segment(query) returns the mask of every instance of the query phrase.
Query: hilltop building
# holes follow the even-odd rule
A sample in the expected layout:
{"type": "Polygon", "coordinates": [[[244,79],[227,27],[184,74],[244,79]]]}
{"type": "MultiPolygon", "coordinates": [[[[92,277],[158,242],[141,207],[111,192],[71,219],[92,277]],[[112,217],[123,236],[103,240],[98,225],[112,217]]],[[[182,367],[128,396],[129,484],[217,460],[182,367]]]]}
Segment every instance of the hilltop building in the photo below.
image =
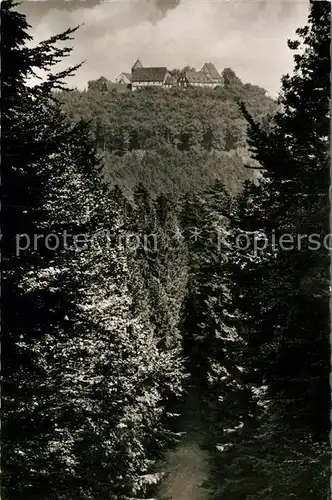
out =
{"type": "Polygon", "coordinates": [[[222,84],[222,78],[220,74],[218,72],[216,68],[213,64],[209,62],[210,63],[205,63],[201,70],[201,73],[203,73],[208,76],[208,78],[218,85],[222,84]]]}
{"type": "Polygon", "coordinates": [[[168,71],[166,67],[149,67],[145,68],[143,67],[141,68],[137,68],[132,71],[132,76],[131,80],[132,86],[132,90],[135,90],[140,87],[153,86],[158,86],[160,87],[165,85],[166,79],[170,76],[168,71]]]}
{"type": "Polygon", "coordinates": [[[115,79],[115,82],[119,84],[130,85],[131,83],[131,77],[132,77],[131,73],[127,73],[123,72],[115,79]]]}
{"type": "Polygon", "coordinates": [[[204,87],[213,88],[222,85],[223,81],[215,66],[211,63],[205,63],[200,71],[192,70],[185,70],[180,72],[178,76],[171,75],[170,71],[165,67],[144,67],[138,58],[131,70],[131,73],[122,72],[116,79],[117,83],[130,86],[133,91],[139,88],[152,86],[169,88],[178,86],[183,88],[190,87],[204,87]]]}
{"type": "Polygon", "coordinates": [[[143,68],[143,66],[140,60],[138,59],[137,59],[131,70],[131,72],[132,72],[137,69],[143,68]]]}
{"type": "Polygon", "coordinates": [[[195,87],[207,87],[214,88],[216,84],[209,76],[201,71],[187,70],[180,75],[178,81],[179,85],[182,87],[194,86],[195,87]]]}
{"type": "Polygon", "coordinates": [[[193,69],[186,69],[188,66],[181,71],[177,70],[170,72],[165,66],[161,67],[144,67],[138,58],[130,72],[122,72],[116,78],[114,83],[103,77],[93,81],[88,81],[88,89],[103,92],[111,92],[124,93],[146,87],[172,88],[177,87],[183,88],[198,87],[214,88],[223,84],[223,78],[212,63],[205,63],[199,72],[193,69]]]}
{"type": "Polygon", "coordinates": [[[121,93],[130,92],[130,89],[127,84],[125,84],[118,82],[112,82],[108,80],[104,77],[102,77],[97,80],[92,80],[88,82],[88,90],[102,92],[106,92],[110,93],[112,92],[121,93]]]}

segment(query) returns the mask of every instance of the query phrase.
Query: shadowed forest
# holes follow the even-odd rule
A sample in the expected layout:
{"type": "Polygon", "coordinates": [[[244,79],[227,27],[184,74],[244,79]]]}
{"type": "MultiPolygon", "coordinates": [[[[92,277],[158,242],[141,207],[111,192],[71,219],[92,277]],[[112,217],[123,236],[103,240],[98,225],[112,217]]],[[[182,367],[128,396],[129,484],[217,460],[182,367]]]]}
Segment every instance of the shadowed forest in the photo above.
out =
{"type": "Polygon", "coordinates": [[[241,82],[231,68],[223,70],[224,85],[214,89],[143,89],[132,93],[68,90],[64,82],[79,66],[57,73],[56,65],[71,53],[77,27],[33,46],[26,18],[11,0],[1,2],[2,36],[2,304],[2,498],[35,500],[329,500],[330,358],[329,138],[330,125],[330,3],[311,2],[307,26],[299,28],[287,45],[294,56],[294,72],[282,78],[278,100],[272,100],[260,86],[241,82]],[[41,72],[46,77],[30,83],[41,72]]]}

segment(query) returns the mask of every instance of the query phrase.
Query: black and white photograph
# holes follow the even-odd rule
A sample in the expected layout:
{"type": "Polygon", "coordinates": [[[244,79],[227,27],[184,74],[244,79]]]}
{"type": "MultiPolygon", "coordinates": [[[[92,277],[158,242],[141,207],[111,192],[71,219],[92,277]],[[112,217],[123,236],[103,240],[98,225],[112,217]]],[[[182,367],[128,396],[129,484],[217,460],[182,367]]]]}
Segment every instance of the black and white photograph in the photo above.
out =
{"type": "Polygon", "coordinates": [[[331,362],[332,218],[330,190],[331,46],[331,2],[318,0],[1,0],[1,328],[1,499],[6,500],[332,500],[331,362]]]}

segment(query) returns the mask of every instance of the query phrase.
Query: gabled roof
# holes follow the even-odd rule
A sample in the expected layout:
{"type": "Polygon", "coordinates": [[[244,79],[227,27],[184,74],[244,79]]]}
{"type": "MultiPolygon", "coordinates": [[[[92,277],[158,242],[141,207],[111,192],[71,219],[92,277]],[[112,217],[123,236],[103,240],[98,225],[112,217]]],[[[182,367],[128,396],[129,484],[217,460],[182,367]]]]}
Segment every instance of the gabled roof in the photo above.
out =
{"type": "Polygon", "coordinates": [[[132,71],[139,68],[143,68],[143,66],[140,60],[138,58],[132,68],[132,71]]]}
{"type": "Polygon", "coordinates": [[[132,82],[163,82],[166,76],[168,71],[166,67],[151,67],[149,68],[137,68],[133,70],[132,75],[132,82]]]}
{"type": "Polygon", "coordinates": [[[130,80],[131,80],[131,73],[123,72],[116,78],[120,79],[120,77],[124,76],[130,80]]]}
{"type": "Polygon", "coordinates": [[[209,62],[210,63],[205,63],[201,70],[202,72],[209,73],[213,79],[217,79],[221,80],[221,76],[218,72],[216,68],[213,64],[209,62]]]}
{"type": "Polygon", "coordinates": [[[207,75],[205,73],[191,70],[187,70],[184,74],[189,83],[213,83],[210,77],[207,75]]]}

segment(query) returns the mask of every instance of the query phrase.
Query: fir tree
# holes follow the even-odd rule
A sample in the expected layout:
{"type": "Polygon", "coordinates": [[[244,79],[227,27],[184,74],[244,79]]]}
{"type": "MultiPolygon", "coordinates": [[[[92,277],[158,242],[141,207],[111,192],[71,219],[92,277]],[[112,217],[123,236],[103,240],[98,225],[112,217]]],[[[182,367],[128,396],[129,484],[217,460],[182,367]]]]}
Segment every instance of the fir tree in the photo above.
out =
{"type": "Polygon", "coordinates": [[[134,284],[141,279],[129,250],[120,241],[128,216],[128,206],[118,189],[109,194],[101,179],[101,163],[92,147],[87,124],[82,122],[70,127],[52,91],[63,84],[63,79],[71,73],[71,69],[32,87],[25,81],[35,68],[50,72],[54,63],[69,53],[69,49],[56,49],[56,42],[70,39],[73,29],[33,48],[27,48],[28,28],[24,16],[17,13],[12,2],[2,2],[4,57],[5,62],[13,55],[14,64],[7,63],[2,83],[4,90],[3,178],[4,208],[2,215],[3,285],[4,298],[3,335],[3,465],[3,498],[87,499],[100,498],[135,498],[144,496],[159,477],[156,462],[158,452],[168,441],[168,432],[164,424],[165,406],[169,395],[181,393],[181,367],[179,350],[160,347],[160,336],[144,305],[135,301],[134,284]]]}
{"type": "MultiPolygon", "coordinates": [[[[253,392],[246,412],[247,418],[240,429],[232,434],[231,443],[233,451],[226,452],[221,446],[217,467],[222,468],[227,464],[227,474],[225,478],[220,477],[217,498],[303,498],[312,499],[325,498],[328,490],[329,372],[329,337],[328,314],[329,292],[329,258],[327,249],[321,245],[314,248],[308,243],[308,235],[317,234],[321,243],[328,232],[329,137],[330,6],[327,2],[311,3],[308,27],[296,31],[301,41],[289,42],[289,47],[296,52],[294,74],[283,78],[280,100],[281,109],[270,132],[264,131],[242,107],[250,123],[249,136],[254,156],[263,169],[263,179],[259,186],[248,186],[232,219],[230,266],[232,305],[236,318],[235,325],[241,341],[241,372],[234,378],[240,388],[246,387],[253,392]],[[273,235],[277,239],[284,234],[294,242],[292,247],[273,245],[273,235]],[[236,247],[236,237],[241,235],[249,242],[248,248],[241,250],[236,247]],[[298,234],[307,234],[300,247],[298,234]]],[[[225,443],[224,425],[220,424],[219,441],[225,443]]],[[[224,409],[219,406],[219,419],[224,415],[224,409]]]]}

